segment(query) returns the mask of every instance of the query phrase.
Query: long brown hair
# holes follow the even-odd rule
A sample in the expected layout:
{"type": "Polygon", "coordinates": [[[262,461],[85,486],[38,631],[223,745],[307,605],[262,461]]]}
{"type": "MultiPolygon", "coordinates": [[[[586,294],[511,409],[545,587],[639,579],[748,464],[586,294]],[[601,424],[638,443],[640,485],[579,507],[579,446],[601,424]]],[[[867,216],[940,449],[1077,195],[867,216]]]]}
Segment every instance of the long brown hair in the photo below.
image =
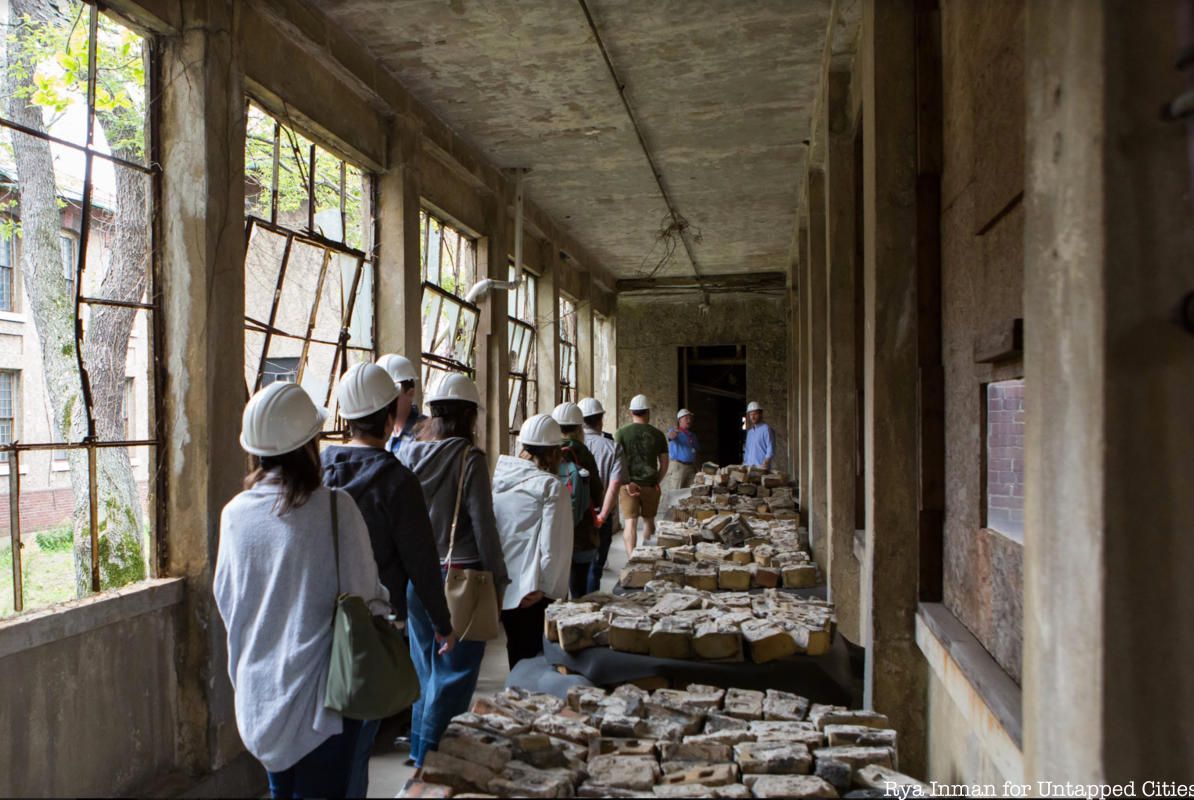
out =
{"type": "Polygon", "coordinates": [[[478,407],[474,404],[466,401],[451,400],[430,403],[431,416],[419,423],[415,433],[418,441],[434,441],[449,438],[465,438],[471,445],[475,445],[475,431],[478,415],[478,407]]]}
{"type": "Polygon", "coordinates": [[[305,504],[321,483],[318,437],[297,449],[278,456],[251,456],[251,469],[244,482],[244,489],[249,489],[268,476],[277,475],[282,485],[282,491],[274,507],[274,512],[280,516],[305,504]]]}
{"type": "Polygon", "coordinates": [[[540,469],[553,474],[557,474],[562,458],[561,445],[544,446],[540,445],[522,445],[521,457],[531,461],[540,469]]]}

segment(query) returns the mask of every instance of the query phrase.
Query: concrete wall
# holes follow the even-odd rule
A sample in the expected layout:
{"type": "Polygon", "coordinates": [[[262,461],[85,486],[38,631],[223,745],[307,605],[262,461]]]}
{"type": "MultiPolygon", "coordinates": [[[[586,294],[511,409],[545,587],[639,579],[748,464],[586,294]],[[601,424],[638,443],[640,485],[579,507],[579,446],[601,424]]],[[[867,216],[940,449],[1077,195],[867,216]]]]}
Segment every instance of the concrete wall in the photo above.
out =
{"type": "Polygon", "coordinates": [[[0,738],[0,796],[103,796],[133,794],[172,768],[175,762],[176,678],[173,652],[177,619],[176,607],[182,596],[181,580],[154,582],[79,602],[68,617],[51,610],[0,624],[0,738]]]}
{"type": "Polygon", "coordinates": [[[776,469],[788,471],[790,463],[787,417],[787,296],[734,294],[712,294],[708,312],[699,311],[699,294],[664,297],[626,296],[619,298],[616,331],[618,425],[629,422],[628,404],[635,394],[646,394],[657,410],[651,422],[664,430],[673,424],[679,398],[678,373],[678,347],[706,345],[746,345],[746,383],[748,398],[760,401],[766,410],[766,418],[776,435],[776,469]]]}
{"type": "Polygon", "coordinates": [[[997,364],[975,362],[975,342],[990,331],[1010,329],[1015,319],[1023,317],[1024,215],[1020,201],[1024,186],[1024,1],[982,4],[961,1],[942,4],[943,152],[941,236],[943,340],[946,396],[946,506],[944,536],[944,597],[946,606],[972,631],[1006,671],[1018,680],[1020,674],[1023,544],[984,526],[985,505],[983,408],[985,404],[985,383],[1023,377],[1023,358],[1018,356],[997,364]]]}

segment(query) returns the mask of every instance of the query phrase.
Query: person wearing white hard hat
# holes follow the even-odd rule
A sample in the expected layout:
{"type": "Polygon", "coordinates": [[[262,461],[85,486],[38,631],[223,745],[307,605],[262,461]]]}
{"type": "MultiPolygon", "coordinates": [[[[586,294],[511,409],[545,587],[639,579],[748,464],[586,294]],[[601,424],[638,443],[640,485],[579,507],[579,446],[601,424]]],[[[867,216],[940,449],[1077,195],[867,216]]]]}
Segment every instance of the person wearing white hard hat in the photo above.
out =
{"type": "Polygon", "coordinates": [[[605,412],[601,403],[593,397],[582,398],[578,404],[584,419],[584,441],[597,463],[599,475],[605,487],[605,494],[601,509],[595,521],[598,527],[598,552],[590,570],[586,593],[598,592],[612,541],[613,531],[617,524],[617,500],[619,490],[624,481],[624,469],[622,452],[615,442],[613,436],[603,430],[605,412]]]}
{"type": "MultiPolygon", "coordinates": [[[[493,509],[493,499],[486,454],[475,445],[480,400],[476,384],[464,374],[450,373],[425,393],[431,416],[418,425],[416,439],[401,446],[398,459],[418,477],[426,498],[441,565],[441,580],[447,575],[448,567],[490,571],[499,603],[509,579],[493,509]]],[[[433,621],[417,594],[408,591],[408,627],[413,661],[425,690],[412,710],[411,757],[420,772],[427,752],[436,748],[451,718],[469,709],[485,650],[485,641],[459,641],[451,652],[438,654],[433,621]]]]}
{"type": "Polygon", "coordinates": [[[575,518],[571,573],[569,583],[571,596],[576,599],[588,593],[589,575],[598,553],[599,546],[598,525],[596,521],[604,495],[604,488],[596,461],[583,440],[583,413],[576,403],[565,402],[556,406],[551,415],[561,427],[563,438],[562,456],[563,460],[559,474],[569,488],[575,518]],[[576,467],[574,476],[568,466],[576,467]]]}
{"type": "Polygon", "coordinates": [[[640,394],[635,396],[628,405],[633,421],[619,429],[615,435],[615,442],[623,449],[628,481],[619,491],[619,506],[624,522],[623,535],[628,555],[632,554],[637,544],[637,527],[639,516],[643,519],[646,539],[654,535],[655,521],[661,494],[660,485],[667,473],[669,464],[668,441],[662,432],[650,424],[650,405],[646,397],[640,394]]]}
{"type": "Polygon", "coordinates": [[[683,408],[677,412],[677,424],[668,430],[670,468],[668,474],[669,489],[684,489],[690,486],[695,475],[699,448],[698,440],[692,429],[694,415],[690,410],[683,408]]]}
{"type": "MultiPolygon", "coordinates": [[[[440,574],[438,554],[421,485],[416,477],[385,448],[400,419],[400,383],[378,364],[354,364],[341,377],[335,393],[341,416],[346,419],[352,439],[347,444],[329,446],[322,455],[324,485],[349,492],[365,517],[382,582],[389,590],[395,615],[404,625],[407,618],[406,596],[409,585],[429,614],[441,655],[453,649],[456,640],[440,574]]],[[[368,760],[381,720],[373,720],[363,726],[354,778],[348,796],[366,797],[368,782],[368,760]]]]}
{"type": "Polygon", "coordinates": [[[542,653],[545,610],[549,603],[566,597],[573,542],[572,508],[565,488],[556,474],[562,459],[561,448],[563,436],[559,425],[551,416],[540,414],[523,421],[518,434],[519,456],[500,455],[493,479],[493,504],[503,552],[512,580],[505,590],[501,606],[501,619],[505,630],[508,661],[511,670],[519,661],[542,653]]]}
{"type": "Polygon", "coordinates": [[[775,448],[775,436],[774,432],[767,423],[763,421],[763,407],[759,402],[751,401],[747,408],[747,415],[743,420],[743,428],[746,432],[743,461],[744,466],[757,466],[767,470],[771,469],[775,448]]]}
{"type": "Polygon", "coordinates": [[[404,443],[414,440],[416,425],[426,418],[414,402],[418,376],[413,364],[410,360],[400,355],[391,353],[382,355],[375,364],[385,369],[399,390],[397,412],[398,423],[387,443],[387,449],[396,456],[404,443]]]}
{"type": "Polygon", "coordinates": [[[237,726],[244,745],[265,767],[274,797],[345,797],[349,791],[362,724],[323,707],[332,646],[332,616],[339,593],[365,597],[376,614],[388,611],[388,592],[379,578],[366,523],[351,496],[320,484],[318,438],[327,416],[297,384],[277,382],[254,394],[244,411],[240,444],[252,457],[252,469],[241,492],[226,505],[221,513],[219,548],[213,584],[214,599],[226,631],[229,674],[234,691],[237,726]]]}

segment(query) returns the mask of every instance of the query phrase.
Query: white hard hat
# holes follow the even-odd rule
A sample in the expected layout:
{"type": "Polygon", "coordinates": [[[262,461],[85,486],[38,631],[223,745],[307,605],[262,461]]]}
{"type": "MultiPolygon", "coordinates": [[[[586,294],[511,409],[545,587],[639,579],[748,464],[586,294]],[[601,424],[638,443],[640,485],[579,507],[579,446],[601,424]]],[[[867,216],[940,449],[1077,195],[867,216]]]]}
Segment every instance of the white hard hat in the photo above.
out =
{"type": "Polygon", "coordinates": [[[306,391],[297,384],[285,382],[275,382],[265,387],[251,397],[243,412],[240,442],[243,449],[252,454],[263,457],[278,456],[297,450],[319,434],[328,416],[327,409],[316,406],[306,391]]]}
{"type": "Polygon", "coordinates": [[[569,402],[565,402],[556,406],[551,415],[561,426],[581,426],[584,422],[584,414],[576,403],[569,402]]]}
{"type": "Polygon", "coordinates": [[[564,437],[560,425],[552,416],[544,414],[537,414],[526,420],[521,426],[518,437],[519,445],[526,446],[560,446],[564,437]]]}
{"type": "Polygon", "coordinates": [[[747,414],[755,411],[763,411],[763,406],[756,401],[751,401],[748,405],[747,410],[747,414]]]}
{"type": "Polygon", "coordinates": [[[385,370],[396,384],[406,381],[418,381],[418,376],[412,362],[399,354],[384,354],[377,360],[376,364],[385,370]]]}
{"type": "Polygon", "coordinates": [[[591,397],[587,397],[580,400],[579,407],[584,417],[588,417],[605,414],[605,411],[602,405],[597,399],[591,397]]]}
{"type": "Polygon", "coordinates": [[[633,412],[638,411],[650,411],[650,406],[649,401],[645,395],[641,394],[634,396],[629,405],[629,409],[633,412]]]}
{"type": "Polygon", "coordinates": [[[360,419],[383,409],[391,403],[399,394],[399,388],[388,372],[376,364],[366,363],[353,365],[342,376],[336,391],[336,396],[341,416],[349,420],[360,419]]]}
{"type": "Polygon", "coordinates": [[[428,404],[439,402],[450,401],[461,401],[480,406],[480,398],[476,384],[464,374],[458,373],[451,373],[444,377],[435,388],[429,390],[425,399],[428,404]]]}
{"type": "Polygon", "coordinates": [[[679,420],[686,416],[692,416],[693,412],[685,408],[683,408],[678,411],[676,416],[677,420],[679,420]]]}

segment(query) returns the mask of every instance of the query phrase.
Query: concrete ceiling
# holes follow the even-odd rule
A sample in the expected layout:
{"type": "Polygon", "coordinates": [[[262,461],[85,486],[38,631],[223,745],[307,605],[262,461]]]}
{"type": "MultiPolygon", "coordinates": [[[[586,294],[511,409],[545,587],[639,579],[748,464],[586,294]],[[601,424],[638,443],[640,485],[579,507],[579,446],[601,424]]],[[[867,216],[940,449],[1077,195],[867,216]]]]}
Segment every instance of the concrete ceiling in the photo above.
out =
{"type": "MultiPolygon", "coordinates": [[[[578,0],[322,0],[317,6],[368,50],[420,100],[500,167],[530,167],[526,193],[618,278],[643,277],[657,267],[664,252],[658,233],[669,222],[667,209],[578,0]]],[[[829,0],[588,0],[589,7],[679,212],[701,236],[694,249],[702,274],[784,270],[797,209],[798,187],[829,18],[829,0]]],[[[692,275],[692,265],[681,246],[657,275],[692,275]]]]}

